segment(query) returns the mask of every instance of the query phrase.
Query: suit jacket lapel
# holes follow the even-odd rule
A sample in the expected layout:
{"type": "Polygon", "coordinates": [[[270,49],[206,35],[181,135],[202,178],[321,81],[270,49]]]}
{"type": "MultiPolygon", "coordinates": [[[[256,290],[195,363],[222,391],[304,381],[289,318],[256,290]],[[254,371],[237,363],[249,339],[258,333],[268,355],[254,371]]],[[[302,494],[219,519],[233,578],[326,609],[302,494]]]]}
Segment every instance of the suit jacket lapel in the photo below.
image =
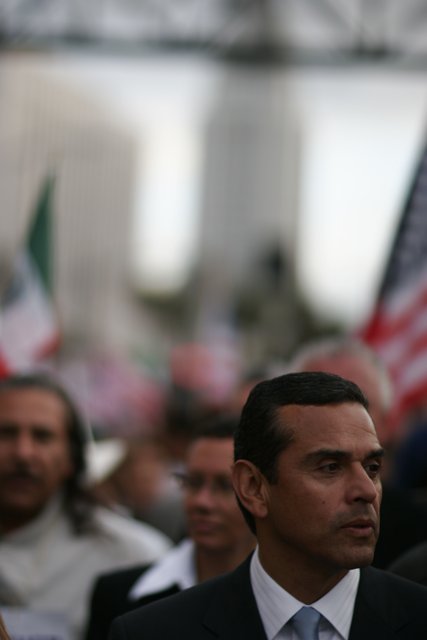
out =
{"type": "Polygon", "coordinates": [[[239,566],[230,576],[226,583],[222,584],[221,589],[218,589],[209,606],[203,619],[204,626],[212,632],[221,640],[234,640],[238,638],[245,638],[245,640],[267,640],[261,619],[258,612],[254,595],[250,583],[249,566],[250,558],[244,564],[239,566]]]}

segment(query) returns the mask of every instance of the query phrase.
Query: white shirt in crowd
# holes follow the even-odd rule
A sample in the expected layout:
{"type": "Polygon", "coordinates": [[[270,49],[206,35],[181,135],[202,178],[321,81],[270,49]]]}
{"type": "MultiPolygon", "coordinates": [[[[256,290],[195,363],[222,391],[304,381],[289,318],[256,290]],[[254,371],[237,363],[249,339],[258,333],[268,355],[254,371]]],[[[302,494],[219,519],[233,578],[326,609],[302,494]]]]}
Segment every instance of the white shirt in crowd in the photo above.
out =
{"type": "Polygon", "coordinates": [[[64,510],[62,496],[56,496],[41,514],[29,524],[11,533],[0,537],[0,611],[9,606],[13,612],[30,610],[36,614],[53,615],[56,626],[60,617],[63,621],[64,637],[73,640],[80,640],[86,622],[87,608],[94,580],[101,573],[142,563],[151,563],[164,556],[171,547],[171,542],[165,535],[149,526],[121,516],[107,509],[96,507],[95,514],[96,532],[76,535],[73,530],[64,510]]]}

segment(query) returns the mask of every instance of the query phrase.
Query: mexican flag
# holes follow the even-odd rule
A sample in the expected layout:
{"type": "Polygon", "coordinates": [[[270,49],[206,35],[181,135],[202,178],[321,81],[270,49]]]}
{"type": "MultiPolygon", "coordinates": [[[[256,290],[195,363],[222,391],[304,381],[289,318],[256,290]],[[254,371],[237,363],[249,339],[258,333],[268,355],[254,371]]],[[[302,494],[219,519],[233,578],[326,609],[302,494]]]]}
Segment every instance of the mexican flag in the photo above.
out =
{"type": "Polygon", "coordinates": [[[0,298],[0,376],[31,369],[56,349],[59,342],[59,331],[56,313],[52,299],[52,260],[51,243],[53,179],[49,177],[45,181],[38,197],[27,237],[23,247],[18,251],[12,264],[10,276],[0,298]]]}

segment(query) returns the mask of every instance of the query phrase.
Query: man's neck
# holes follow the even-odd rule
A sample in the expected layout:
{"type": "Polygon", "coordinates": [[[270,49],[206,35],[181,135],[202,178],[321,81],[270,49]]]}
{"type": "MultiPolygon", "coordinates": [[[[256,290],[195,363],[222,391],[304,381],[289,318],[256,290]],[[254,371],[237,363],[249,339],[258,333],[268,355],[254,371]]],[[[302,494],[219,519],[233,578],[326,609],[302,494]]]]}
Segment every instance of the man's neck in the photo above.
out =
{"type": "Polygon", "coordinates": [[[296,567],[293,562],[285,563],[283,557],[275,558],[268,553],[266,558],[261,549],[259,549],[259,558],[262,566],[272,579],[296,599],[308,605],[318,600],[336,586],[344,577],[349,572],[345,569],[333,571],[320,567],[315,568],[300,565],[296,567]]]}

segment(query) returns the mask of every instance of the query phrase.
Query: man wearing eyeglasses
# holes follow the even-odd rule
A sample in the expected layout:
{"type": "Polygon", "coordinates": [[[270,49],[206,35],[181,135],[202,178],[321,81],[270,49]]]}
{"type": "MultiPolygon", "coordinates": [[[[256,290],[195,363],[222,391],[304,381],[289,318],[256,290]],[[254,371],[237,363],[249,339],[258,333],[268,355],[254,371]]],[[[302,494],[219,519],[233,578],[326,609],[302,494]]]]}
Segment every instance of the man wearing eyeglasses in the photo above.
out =
{"type": "Polygon", "coordinates": [[[233,436],[236,419],[226,416],[209,421],[198,429],[188,451],[185,472],[174,474],[183,491],[184,508],[187,520],[188,537],[172,550],[159,562],[149,567],[140,566],[103,575],[95,582],[90,609],[90,617],[86,636],[87,640],[106,640],[112,619],[119,615],[140,606],[178,592],[233,569],[248,556],[255,544],[255,539],[246,523],[238,506],[231,481],[231,468],[233,461],[233,436]]]}

